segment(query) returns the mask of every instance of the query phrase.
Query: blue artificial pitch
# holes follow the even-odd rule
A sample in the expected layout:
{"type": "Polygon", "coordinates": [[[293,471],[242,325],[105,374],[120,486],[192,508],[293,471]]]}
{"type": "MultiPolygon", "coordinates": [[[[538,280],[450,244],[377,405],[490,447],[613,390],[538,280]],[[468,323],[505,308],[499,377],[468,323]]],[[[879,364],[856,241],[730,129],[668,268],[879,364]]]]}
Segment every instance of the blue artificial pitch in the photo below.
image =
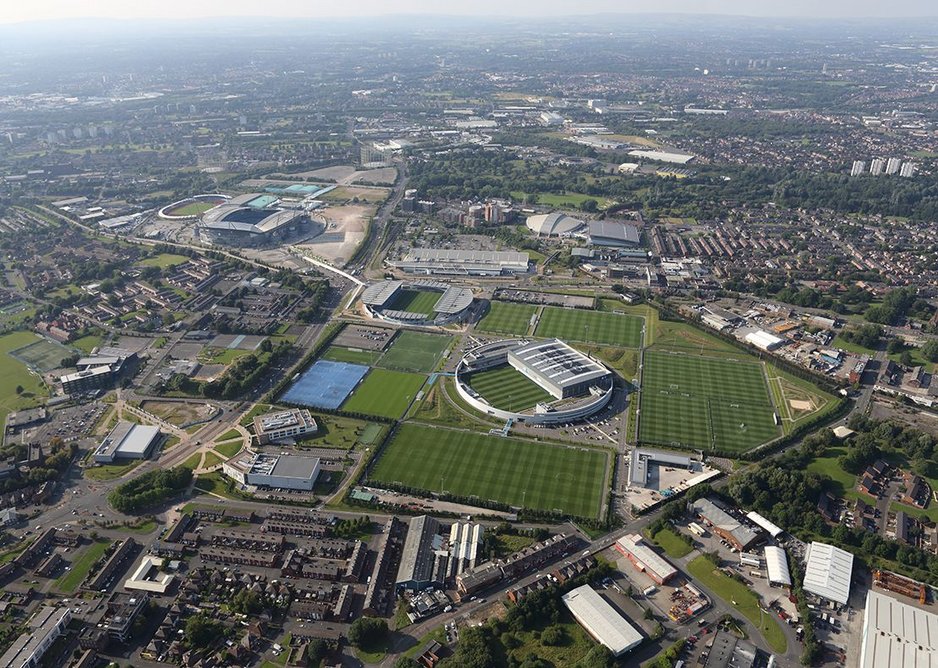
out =
{"type": "Polygon", "coordinates": [[[283,402],[314,408],[337,409],[367,373],[370,368],[362,365],[326,360],[319,360],[308,369],[290,388],[282,397],[283,402]]]}

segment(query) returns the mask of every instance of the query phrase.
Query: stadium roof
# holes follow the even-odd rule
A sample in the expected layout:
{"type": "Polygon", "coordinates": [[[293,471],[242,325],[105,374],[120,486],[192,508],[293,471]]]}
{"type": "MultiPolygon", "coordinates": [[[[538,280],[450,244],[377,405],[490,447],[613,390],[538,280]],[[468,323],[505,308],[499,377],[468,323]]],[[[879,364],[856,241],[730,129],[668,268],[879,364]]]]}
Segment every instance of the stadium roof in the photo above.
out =
{"type": "Polygon", "coordinates": [[[452,286],[447,288],[434,307],[434,311],[438,313],[449,314],[459,313],[470,306],[473,300],[473,294],[471,289],[452,286]]]}
{"type": "Polygon", "coordinates": [[[782,529],[755,511],[750,511],[746,516],[749,520],[764,530],[774,539],[784,531],[782,529]]]}
{"type": "Polygon", "coordinates": [[[813,541],[808,547],[806,558],[806,565],[803,586],[804,590],[831,601],[844,605],[848,602],[852,575],[854,555],[837,547],[827,544],[813,541]]]}
{"type": "Polygon", "coordinates": [[[563,596],[564,603],[574,617],[592,637],[610,650],[614,656],[620,656],[642,643],[642,635],[620,614],[592,588],[588,585],[584,585],[569,592],[563,596]]]}
{"type": "Polygon", "coordinates": [[[639,230],[636,226],[614,221],[590,221],[589,226],[590,244],[600,245],[638,244],[640,240],[639,230]]]}
{"type": "Polygon", "coordinates": [[[305,215],[301,210],[284,210],[267,207],[268,199],[261,200],[261,198],[271,198],[262,194],[255,193],[236,197],[203,213],[200,226],[213,231],[230,231],[260,234],[272,232],[305,215]],[[265,203],[262,208],[256,204],[261,201],[265,203]]]}
{"type": "Polygon", "coordinates": [[[782,548],[775,546],[765,546],[764,551],[769,582],[790,586],[792,584],[786,552],[782,548]]]}
{"type": "Polygon", "coordinates": [[[649,547],[638,534],[631,534],[619,538],[617,542],[626,552],[631,554],[638,561],[660,581],[666,581],[677,574],[677,569],[663,557],[649,547]]]}
{"type": "Polygon", "coordinates": [[[864,618],[864,626],[859,668],[882,668],[897,667],[938,668],[938,615],[904,603],[870,589],[867,595],[864,618]]]}
{"type": "Polygon", "coordinates": [[[512,350],[510,354],[521,362],[530,370],[539,376],[560,387],[564,387],[606,377],[610,374],[608,369],[557,338],[549,341],[542,341],[523,344],[512,350]]]}
{"type": "Polygon", "coordinates": [[[559,236],[571,233],[578,230],[584,226],[584,222],[580,220],[559,212],[553,212],[551,213],[531,216],[527,218],[526,223],[527,227],[540,236],[559,236]]]}
{"type": "Polygon", "coordinates": [[[391,280],[371,284],[363,291],[361,299],[364,304],[371,306],[384,306],[396,293],[403,285],[403,281],[395,280],[391,280]]]}

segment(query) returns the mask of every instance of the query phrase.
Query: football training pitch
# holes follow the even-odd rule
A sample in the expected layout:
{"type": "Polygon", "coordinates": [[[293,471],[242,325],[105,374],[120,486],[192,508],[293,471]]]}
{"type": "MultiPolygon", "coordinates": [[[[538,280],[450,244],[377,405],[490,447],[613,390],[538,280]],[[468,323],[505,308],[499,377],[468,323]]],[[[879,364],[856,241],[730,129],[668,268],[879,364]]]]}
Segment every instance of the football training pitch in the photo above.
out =
{"type": "Polygon", "coordinates": [[[555,398],[514,368],[508,365],[491,370],[478,372],[470,375],[467,380],[468,385],[479,394],[495,408],[517,412],[530,408],[543,401],[550,402],[555,398]]]}
{"type": "Polygon", "coordinates": [[[434,307],[439,300],[441,296],[440,292],[403,289],[398,292],[393,301],[388,308],[395,310],[421,314],[428,316],[434,314],[434,307]]]}
{"type": "Polygon", "coordinates": [[[432,372],[452,339],[447,336],[418,332],[407,330],[401,330],[393,340],[388,350],[376,364],[381,367],[406,371],[421,372],[432,372]]]}
{"type": "Polygon", "coordinates": [[[427,379],[421,375],[382,369],[372,369],[365,378],[342,405],[342,410],[352,412],[398,419],[414,399],[427,379]]]}
{"type": "Polygon", "coordinates": [[[639,437],[642,442],[697,448],[744,452],[781,435],[781,429],[774,423],[774,412],[762,365],[753,361],[712,358],[650,350],[645,353],[642,383],[639,437]]]}
{"type": "Polygon", "coordinates": [[[631,348],[640,348],[642,341],[642,331],[644,319],[634,316],[604,312],[554,307],[548,307],[543,310],[535,332],[536,337],[557,338],[568,341],[577,341],[631,348]]]}
{"type": "Polygon", "coordinates": [[[526,334],[533,316],[537,312],[537,307],[533,305],[519,304],[492,301],[486,314],[475,328],[481,331],[505,334],[520,335],[526,334]]]}
{"type": "Polygon", "coordinates": [[[603,451],[546,444],[441,428],[403,424],[374,466],[370,476],[372,483],[391,482],[432,492],[444,491],[457,496],[473,496],[517,506],[594,518],[599,516],[603,499],[608,454],[603,451]]]}

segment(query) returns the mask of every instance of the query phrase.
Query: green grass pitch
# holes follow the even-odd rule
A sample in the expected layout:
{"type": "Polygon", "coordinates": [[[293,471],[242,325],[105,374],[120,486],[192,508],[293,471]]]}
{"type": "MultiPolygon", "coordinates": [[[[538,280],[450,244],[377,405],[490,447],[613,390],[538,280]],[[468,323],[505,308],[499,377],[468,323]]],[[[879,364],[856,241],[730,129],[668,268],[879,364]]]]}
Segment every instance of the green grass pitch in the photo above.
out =
{"type": "Polygon", "coordinates": [[[734,359],[722,359],[650,350],[644,354],[639,432],[639,439],[644,442],[695,448],[743,452],[775,438],[782,432],[774,422],[774,413],[762,366],[758,363],[734,359]]]}
{"type": "Polygon", "coordinates": [[[59,368],[63,360],[73,355],[73,351],[60,344],[44,339],[39,339],[33,343],[10,352],[10,355],[43,373],[59,368]]]}
{"type": "Polygon", "coordinates": [[[408,330],[401,330],[393,340],[389,348],[376,365],[381,367],[406,371],[421,372],[430,372],[434,370],[442,355],[451,341],[451,337],[408,330]]]}
{"type": "Polygon", "coordinates": [[[217,203],[206,201],[194,201],[182,205],[168,212],[170,215],[181,216],[190,216],[201,215],[217,205],[217,203]]]}
{"type": "Polygon", "coordinates": [[[421,375],[382,369],[372,369],[344,403],[341,408],[345,411],[398,419],[405,411],[422,387],[427,378],[421,375]]]}
{"type": "Polygon", "coordinates": [[[478,372],[470,375],[467,380],[468,384],[494,407],[515,412],[528,409],[543,401],[551,402],[555,398],[511,366],[504,366],[491,370],[478,372]]]}
{"type": "Polygon", "coordinates": [[[577,341],[631,348],[640,348],[642,341],[642,328],[645,321],[640,317],[604,312],[554,307],[549,307],[544,309],[535,332],[536,337],[557,338],[568,341],[577,341]]]}
{"type": "Polygon", "coordinates": [[[372,482],[392,482],[432,492],[444,491],[456,495],[473,496],[531,509],[556,510],[582,517],[598,517],[604,496],[603,486],[608,460],[607,453],[597,450],[568,447],[434,427],[403,424],[370,473],[372,482]]]}
{"type": "Polygon", "coordinates": [[[376,362],[380,357],[382,353],[375,351],[361,350],[336,346],[330,346],[322,355],[322,359],[366,365],[370,366],[376,362]]]}
{"type": "Polygon", "coordinates": [[[396,294],[394,299],[388,307],[389,309],[421,314],[431,316],[434,312],[434,308],[441,296],[440,292],[402,289],[396,294]]]}
{"type": "Polygon", "coordinates": [[[532,318],[537,311],[537,307],[533,305],[508,303],[494,301],[490,303],[488,311],[476,326],[478,330],[487,332],[517,335],[524,335],[528,330],[532,318]]]}

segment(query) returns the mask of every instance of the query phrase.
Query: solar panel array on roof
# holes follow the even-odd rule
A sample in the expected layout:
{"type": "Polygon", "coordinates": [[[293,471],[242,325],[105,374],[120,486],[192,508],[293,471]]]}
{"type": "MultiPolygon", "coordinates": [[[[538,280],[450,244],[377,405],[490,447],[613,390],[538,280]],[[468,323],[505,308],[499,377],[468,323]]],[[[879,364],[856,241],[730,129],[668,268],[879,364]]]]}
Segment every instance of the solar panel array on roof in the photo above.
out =
{"type": "Polygon", "coordinates": [[[544,342],[536,342],[520,346],[512,351],[509,357],[513,357],[540,376],[561,387],[583,382],[590,379],[604,377],[610,373],[606,368],[558,339],[544,342]]]}
{"type": "Polygon", "coordinates": [[[438,313],[449,314],[459,313],[470,306],[473,300],[473,292],[469,289],[452,286],[447,288],[434,307],[434,311],[438,313]]]}

